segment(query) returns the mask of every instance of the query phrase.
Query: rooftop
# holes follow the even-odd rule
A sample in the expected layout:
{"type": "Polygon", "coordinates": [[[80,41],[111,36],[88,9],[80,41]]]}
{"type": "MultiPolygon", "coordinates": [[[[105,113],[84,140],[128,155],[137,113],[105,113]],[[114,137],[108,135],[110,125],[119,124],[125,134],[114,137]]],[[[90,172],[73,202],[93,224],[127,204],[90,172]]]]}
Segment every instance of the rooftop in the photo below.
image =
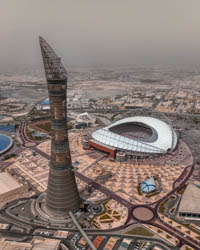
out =
{"type": "Polygon", "coordinates": [[[20,187],[21,186],[11,175],[6,172],[2,172],[1,174],[0,172],[0,194],[2,194],[10,191],[20,187]]]}
{"type": "Polygon", "coordinates": [[[140,116],[131,117],[122,119],[117,121],[106,127],[97,130],[91,134],[92,138],[99,142],[122,150],[126,150],[139,152],[152,153],[165,153],[169,151],[174,150],[177,144],[178,139],[176,134],[172,128],[167,123],[155,118],[149,117],[140,116]],[[131,123],[140,123],[149,127],[153,131],[156,136],[152,137],[153,141],[146,141],[139,139],[135,138],[135,139],[125,137],[125,136],[112,132],[111,129],[116,126],[124,124],[129,124],[131,123]]]}
{"type": "Polygon", "coordinates": [[[148,193],[154,191],[156,189],[156,185],[153,177],[151,177],[141,183],[140,186],[141,190],[146,193],[148,193]]]}
{"type": "Polygon", "coordinates": [[[60,240],[37,237],[34,237],[32,241],[33,242],[24,242],[8,241],[4,238],[3,237],[0,241],[0,249],[9,250],[14,250],[18,249],[23,250],[29,250],[34,249],[41,250],[45,249],[46,250],[59,250],[60,240]]]}
{"type": "Polygon", "coordinates": [[[199,188],[192,184],[188,184],[188,185],[185,190],[182,197],[179,207],[179,211],[182,212],[199,213],[200,213],[200,188],[199,188]]]}

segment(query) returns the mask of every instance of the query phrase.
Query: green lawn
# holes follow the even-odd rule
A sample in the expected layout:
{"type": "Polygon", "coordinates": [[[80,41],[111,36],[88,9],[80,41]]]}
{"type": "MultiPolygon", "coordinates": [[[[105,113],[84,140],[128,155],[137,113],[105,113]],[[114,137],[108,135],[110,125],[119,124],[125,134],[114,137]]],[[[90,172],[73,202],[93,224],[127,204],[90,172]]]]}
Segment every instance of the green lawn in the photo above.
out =
{"type": "Polygon", "coordinates": [[[107,219],[111,219],[109,218],[111,217],[106,214],[103,215],[99,218],[102,220],[107,219]]]}
{"type": "Polygon", "coordinates": [[[143,227],[136,227],[130,230],[125,232],[126,234],[135,235],[145,236],[152,237],[155,235],[143,227]]]}

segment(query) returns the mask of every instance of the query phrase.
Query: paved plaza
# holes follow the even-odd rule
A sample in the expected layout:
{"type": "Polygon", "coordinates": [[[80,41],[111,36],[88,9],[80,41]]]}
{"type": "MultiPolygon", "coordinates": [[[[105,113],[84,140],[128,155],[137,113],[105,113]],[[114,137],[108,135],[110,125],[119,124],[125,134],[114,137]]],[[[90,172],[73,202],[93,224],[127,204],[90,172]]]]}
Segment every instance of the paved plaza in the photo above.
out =
{"type": "MultiPolygon", "coordinates": [[[[49,140],[38,145],[37,150],[33,147],[25,149],[22,153],[17,156],[13,162],[8,168],[9,172],[14,170],[17,175],[25,178],[39,193],[45,191],[47,187],[48,176],[49,168],[49,156],[51,148],[49,140]]],[[[92,192],[88,192],[88,184],[76,176],[76,180],[81,196],[86,198],[87,201],[95,203],[101,201],[108,200],[107,206],[106,210],[110,211],[110,214],[105,214],[111,218],[107,220],[102,219],[102,217],[97,215],[93,219],[93,223],[92,225],[96,228],[108,229],[123,225],[127,219],[128,215],[128,211],[126,207],[114,200],[110,200],[109,196],[97,189],[92,189],[92,192]]],[[[78,143],[80,147],[80,152],[77,146],[77,138],[70,134],[70,141],[73,143],[70,143],[72,158],[72,162],[76,162],[76,165],[78,169],[80,168],[81,172],[85,170],[94,164],[98,161],[99,157],[102,158],[102,154],[92,151],[87,151],[83,150],[81,145],[81,141],[78,143]]]]}
{"type": "Polygon", "coordinates": [[[9,167],[10,170],[14,169],[19,173],[17,174],[22,176],[28,181],[40,192],[42,192],[46,190],[47,185],[48,171],[49,171],[48,164],[48,160],[42,156],[38,154],[33,154],[35,153],[31,150],[29,149],[25,149],[17,158],[16,156],[15,162],[11,165],[9,167]]]}
{"type": "MultiPolygon", "coordinates": [[[[77,171],[81,173],[115,193],[119,196],[132,203],[137,204],[146,204],[153,203],[161,199],[172,190],[174,186],[179,185],[184,178],[183,173],[186,168],[187,167],[192,165],[193,161],[192,155],[187,145],[181,140],[177,148],[173,153],[155,158],[148,158],[129,160],[124,163],[112,162],[107,158],[102,156],[101,152],[84,150],[81,143],[82,137],[81,133],[74,133],[69,133],[70,145],[71,153],[73,162],[78,162],[77,171]],[[151,197],[147,197],[138,193],[137,189],[138,183],[138,177],[142,181],[151,176],[158,176],[161,181],[161,191],[156,195],[151,197]]],[[[40,144],[37,148],[50,156],[50,141],[47,141],[40,144]]]]}
{"type": "MultiPolygon", "coordinates": [[[[123,163],[116,162],[112,161],[104,154],[95,150],[84,150],[82,146],[83,132],[70,132],[69,137],[71,154],[72,158],[72,162],[76,172],[76,179],[81,196],[89,202],[96,203],[100,201],[109,200],[106,204],[104,214],[94,216],[91,220],[93,227],[101,229],[109,229],[121,226],[126,222],[129,213],[128,208],[130,204],[139,205],[146,205],[156,202],[161,199],[181,183],[188,174],[190,170],[189,166],[193,165],[193,159],[190,151],[186,144],[181,140],[177,148],[173,153],[155,158],[130,159],[123,163]],[[142,181],[151,176],[159,177],[161,185],[160,191],[154,195],[149,197],[138,192],[138,180],[142,181]],[[89,192],[91,183],[94,188],[89,192]]],[[[18,155],[13,163],[9,167],[10,170],[15,170],[19,176],[23,176],[39,193],[46,191],[47,185],[51,147],[50,140],[38,144],[37,148],[31,145],[18,155]]],[[[133,217],[141,221],[151,220],[154,216],[151,209],[143,207],[133,209],[133,217]],[[144,217],[140,217],[141,211],[143,211],[144,217]]]]}
{"type": "MultiPolygon", "coordinates": [[[[71,155],[73,156],[77,156],[83,154],[85,154],[90,151],[88,150],[84,150],[81,143],[82,139],[82,134],[78,132],[70,132],[69,135],[70,147],[71,155]]],[[[47,154],[50,156],[51,151],[51,147],[50,140],[43,142],[37,146],[38,149],[47,154]]]]}

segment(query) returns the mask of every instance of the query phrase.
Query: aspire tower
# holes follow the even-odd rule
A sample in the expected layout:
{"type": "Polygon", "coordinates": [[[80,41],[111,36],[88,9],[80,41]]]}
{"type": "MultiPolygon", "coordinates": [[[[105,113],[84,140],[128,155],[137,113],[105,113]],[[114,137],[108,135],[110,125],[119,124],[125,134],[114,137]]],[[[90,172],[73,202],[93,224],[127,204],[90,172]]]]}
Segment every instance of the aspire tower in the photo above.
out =
{"type": "Polygon", "coordinates": [[[43,210],[51,217],[56,218],[64,218],[68,213],[70,211],[74,212],[78,210],[81,202],[72,166],[71,156],[69,146],[67,126],[66,94],[67,92],[67,73],[61,62],[61,58],[58,57],[46,41],[41,37],[39,37],[40,44],[43,60],[47,83],[50,104],[51,120],[51,125],[52,129],[51,134],[51,153],[48,183],[43,210]]]}

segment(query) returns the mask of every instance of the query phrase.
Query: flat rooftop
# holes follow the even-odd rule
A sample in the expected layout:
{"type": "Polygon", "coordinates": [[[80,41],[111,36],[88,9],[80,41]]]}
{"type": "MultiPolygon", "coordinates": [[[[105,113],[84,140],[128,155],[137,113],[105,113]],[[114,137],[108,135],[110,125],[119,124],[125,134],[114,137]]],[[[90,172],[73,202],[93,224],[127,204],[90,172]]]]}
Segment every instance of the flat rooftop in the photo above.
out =
{"type": "Polygon", "coordinates": [[[192,184],[188,184],[183,194],[179,207],[179,212],[194,213],[200,213],[200,188],[199,188],[192,184]]]}
{"type": "Polygon", "coordinates": [[[5,172],[1,172],[0,175],[0,195],[15,189],[20,187],[21,186],[9,173],[5,172]]]}

